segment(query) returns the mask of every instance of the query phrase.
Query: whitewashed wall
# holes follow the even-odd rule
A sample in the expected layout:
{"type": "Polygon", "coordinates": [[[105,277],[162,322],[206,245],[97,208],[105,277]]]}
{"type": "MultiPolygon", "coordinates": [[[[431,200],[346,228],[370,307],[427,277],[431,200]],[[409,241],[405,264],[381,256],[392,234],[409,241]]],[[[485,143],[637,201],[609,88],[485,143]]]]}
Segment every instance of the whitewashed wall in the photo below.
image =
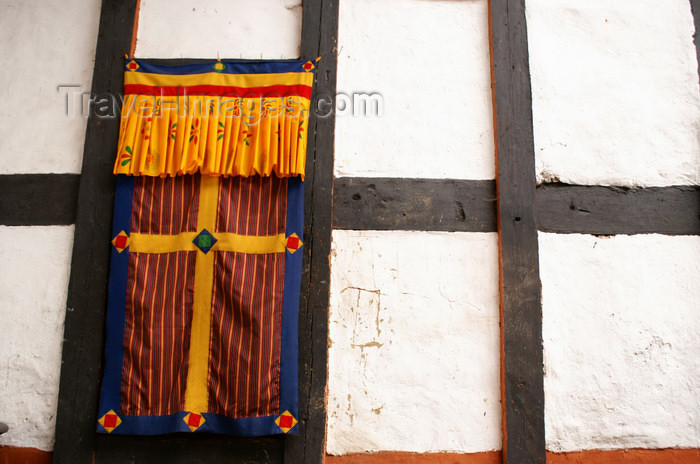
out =
{"type": "Polygon", "coordinates": [[[2,347],[0,353],[0,421],[8,423],[10,431],[0,436],[0,445],[31,447],[50,451],[53,447],[58,385],[61,361],[61,344],[65,314],[65,306],[73,237],[73,226],[31,227],[12,227],[0,226],[0,320],[3,327],[2,347]]]}
{"type": "Polygon", "coordinates": [[[501,446],[499,378],[499,339],[497,233],[478,233],[348,231],[336,230],[333,234],[329,342],[328,427],[327,449],[330,454],[385,450],[474,452],[497,449],[501,446]]]}
{"type": "Polygon", "coordinates": [[[0,174],[31,173],[80,173],[87,118],[80,113],[81,99],[79,92],[90,93],[101,2],[97,0],[46,1],[42,0],[5,0],[0,3],[0,111],[0,174]],[[69,89],[72,93],[70,104],[76,109],[72,117],[67,114],[66,99],[69,89]],[[76,87],[59,91],[59,85],[71,85],[76,87]]]}
{"type": "MultiPolygon", "coordinates": [[[[23,1],[5,0],[0,5],[0,174],[43,173],[79,173],[81,165],[86,125],[79,93],[90,93],[101,2],[97,0],[84,1],[23,1]],[[66,96],[73,91],[71,102],[73,115],[67,114],[66,96]],[[73,85],[70,89],[59,91],[58,85],[73,85]]],[[[0,352],[0,421],[9,424],[9,432],[0,436],[0,444],[51,450],[53,446],[65,306],[73,237],[73,226],[49,226],[45,227],[0,227],[0,320],[4,330],[0,352]]]]}
{"type": "MultiPolygon", "coordinates": [[[[497,245],[495,234],[355,231],[333,231],[331,287],[327,450],[333,454],[380,450],[475,452],[499,448],[497,245]]],[[[698,358],[699,238],[650,236],[599,238],[591,236],[540,234],[543,295],[547,443],[550,450],[626,447],[699,446],[698,358]]],[[[686,0],[594,2],[527,0],[538,179],[588,184],[641,185],[697,184],[700,180],[700,102],[690,6],[686,0]]],[[[335,175],[485,179],[494,178],[493,135],[488,59],[487,0],[341,0],[338,87],[340,92],[379,92],[383,97],[383,117],[337,119],[335,175]]],[[[65,117],[65,96],[55,88],[62,83],[90,89],[100,1],[6,1],[0,3],[0,101],[0,173],[79,172],[86,120],[65,117]]],[[[0,421],[9,422],[12,431],[0,437],[0,444],[52,449],[60,349],[73,227],[0,227],[0,312],[6,333],[0,360],[0,421]]],[[[191,3],[182,1],[142,0],[136,54],[140,57],[198,57],[293,58],[299,55],[301,9],[297,0],[191,3]]]]}
{"type": "Polygon", "coordinates": [[[298,0],[215,0],[206,2],[181,0],[141,0],[135,56],[141,58],[226,58],[266,59],[298,58],[300,51],[302,1],[298,0]]]}
{"type": "MultiPolygon", "coordinates": [[[[335,455],[369,451],[476,452],[501,449],[499,358],[497,235],[493,233],[466,233],[334,230],[332,239],[329,347],[327,453],[335,455]]],[[[336,116],[335,176],[353,176],[494,179],[494,156],[486,1],[341,0],[338,51],[338,92],[352,97],[353,93],[380,94],[383,104],[381,117],[374,113],[336,116]]]]}
{"type": "MultiPolygon", "coordinates": [[[[651,235],[603,237],[541,233],[539,237],[541,278],[543,293],[543,331],[545,370],[546,446],[555,452],[587,449],[700,447],[700,402],[696,393],[700,387],[700,345],[696,339],[700,329],[700,238],[651,235]]],[[[652,186],[699,183],[700,179],[700,94],[690,1],[621,0],[617,1],[526,0],[538,180],[597,185],[652,186]]]]}
{"type": "Polygon", "coordinates": [[[700,237],[649,235],[602,237],[575,234],[565,235],[541,233],[539,239],[543,302],[543,327],[545,374],[546,441],[548,449],[558,451],[589,449],[700,447],[700,315],[700,237]]]}
{"type": "Polygon", "coordinates": [[[337,91],[346,95],[357,93],[380,94],[383,102],[383,115],[379,117],[339,116],[336,121],[335,176],[367,176],[484,179],[494,179],[495,173],[487,8],[487,0],[458,1],[444,0],[340,0],[337,91]]]}
{"type": "Polygon", "coordinates": [[[614,2],[603,0],[526,0],[526,6],[533,102],[533,115],[538,181],[559,180],[566,183],[632,186],[661,186],[700,183],[700,96],[696,52],[693,42],[694,27],[689,0],[618,0],[614,2]]]}

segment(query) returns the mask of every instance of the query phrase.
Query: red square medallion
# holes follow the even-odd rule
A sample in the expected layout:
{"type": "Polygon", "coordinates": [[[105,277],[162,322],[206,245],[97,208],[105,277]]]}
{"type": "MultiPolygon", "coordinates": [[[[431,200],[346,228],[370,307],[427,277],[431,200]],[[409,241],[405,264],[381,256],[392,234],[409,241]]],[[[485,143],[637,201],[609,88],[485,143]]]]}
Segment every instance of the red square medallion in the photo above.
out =
{"type": "Polygon", "coordinates": [[[127,242],[127,237],[123,235],[118,235],[115,239],[115,246],[118,248],[122,249],[126,248],[127,242]]]}
{"type": "Polygon", "coordinates": [[[280,416],[279,426],[282,428],[291,428],[293,425],[293,417],[289,415],[284,415],[280,416]]]}
{"type": "Polygon", "coordinates": [[[194,427],[199,427],[201,419],[201,415],[193,413],[190,413],[190,415],[188,419],[188,425],[194,427]]]}
{"type": "Polygon", "coordinates": [[[287,247],[293,250],[295,250],[299,248],[299,238],[297,237],[289,236],[287,240],[287,247]]]}
{"type": "Polygon", "coordinates": [[[108,414],[104,416],[104,427],[107,428],[113,428],[117,426],[117,422],[118,416],[114,414],[108,414]]]}

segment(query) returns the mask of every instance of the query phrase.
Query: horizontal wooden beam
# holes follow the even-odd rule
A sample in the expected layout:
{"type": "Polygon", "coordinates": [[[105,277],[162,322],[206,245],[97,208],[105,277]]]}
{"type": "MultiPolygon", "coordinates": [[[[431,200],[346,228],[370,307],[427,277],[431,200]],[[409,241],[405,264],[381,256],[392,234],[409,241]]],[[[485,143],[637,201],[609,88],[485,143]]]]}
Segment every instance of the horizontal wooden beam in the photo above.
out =
{"type": "Polygon", "coordinates": [[[75,223],[78,191],[80,176],[76,174],[16,174],[16,175],[0,175],[0,225],[17,226],[40,225],[68,225],[75,223]]]}
{"type": "Polygon", "coordinates": [[[335,179],[333,205],[333,227],[337,229],[376,230],[410,230],[492,232],[496,232],[496,190],[495,181],[491,180],[417,179],[389,178],[362,178],[343,177],[335,179]]]}
{"type": "MultiPolygon", "coordinates": [[[[496,232],[495,181],[481,180],[378,178],[362,178],[342,177],[335,180],[333,227],[337,229],[368,230],[411,230],[434,231],[496,232]]],[[[700,186],[683,186],[640,188],[626,188],[599,186],[582,186],[556,183],[539,185],[536,190],[538,229],[543,232],[597,234],[605,235],[654,233],[670,235],[700,235],[700,186]]]]}
{"type": "Polygon", "coordinates": [[[543,184],[536,191],[538,230],[547,232],[613,235],[618,234],[648,234],[653,233],[669,235],[700,235],[700,186],[683,186],[640,188],[636,189],[599,186],[582,186],[563,184],[543,184]]]}
{"type": "Polygon", "coordinates": [[[193,434],[174,434],[162,436],[120,436],[96,435],[96,464],[147,463],[152,464],[204,463],[234,462],[238,464],[282,463],[284,437],[241,438],[217,435],[193,434]]]}
{"type": "MultiPolygon", "coordinates": [[[[495,182],[490,180],[375,178],[343,177],[336,179],[334,189],[333,228],[360,230],[402,230],[488,232],[496,231],[495,182]]],[[[538,229],[543,232],[611,235],[655,233],[669,235],[700,235],[700,186],[683,186],[635,188],[572,185],[559,183],[541,184],[536,190],[538,229]]],[[[46,225],[69,225],[75,222],[79,174],[18,174],[0,176],[0,225],[19,226],[46,225]]]]}

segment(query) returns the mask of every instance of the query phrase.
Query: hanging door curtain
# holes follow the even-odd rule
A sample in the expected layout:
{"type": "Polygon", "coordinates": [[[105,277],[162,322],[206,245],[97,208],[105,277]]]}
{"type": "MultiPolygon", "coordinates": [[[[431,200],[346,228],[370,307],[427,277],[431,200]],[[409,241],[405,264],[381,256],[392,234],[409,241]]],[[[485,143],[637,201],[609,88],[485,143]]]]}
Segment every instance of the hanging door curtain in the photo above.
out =
{"type": "Polygon", "coordinates": [[[249,436],[294,433],[298,430],[298,389],[297,385],[298,311],[303,240],[303,191],[308,119],[314,63],[306,61],[224,61],[179,66],[159,65],[139,60],[127,60],[118,153],[114,169],[117,179],[112,240],[104,372],[97,429],[101,433],[150,435],[177,432],[205,432],[249,436]]]}

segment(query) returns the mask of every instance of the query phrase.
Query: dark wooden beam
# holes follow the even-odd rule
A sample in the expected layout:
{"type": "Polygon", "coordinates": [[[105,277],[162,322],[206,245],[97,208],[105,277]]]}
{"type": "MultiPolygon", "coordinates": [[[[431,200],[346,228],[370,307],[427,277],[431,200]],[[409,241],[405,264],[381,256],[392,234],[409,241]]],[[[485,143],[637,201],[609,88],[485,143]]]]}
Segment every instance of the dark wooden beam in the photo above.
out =
{"type": "MultiPolygon", "coordinates": [[[[490,232],[496,231],[496,197],[494,181],[441,179],[367,178],[343,177],[334,180],[333,228],[353,230],[400,230],[490,232]]],[[[682,186],[639,188],[627,188],[604,186],[589,186],[549,183],[536,187],[536,213],[538,230],[545,232],[613,235],[624,234],[700,235],[700,186],[682,186]]]]}
{"type": "MultiPolygon", "coordinates": [[[[301,58],[313,60],[320,55],[321,61],[316,63],[317,67],[312,99],[308,138],[307,161],[305,185],[305,216],[303,276],[301,292],[299,334],[300,435],[285,437],[284,462],[292,464],[322,464],[325,454],[326,403],[328,312],[330,270],[329,261],[331,238],[335,117],[327,111],[318,111],[320,102],[333,104],[336,91],[338,8],[338,2],[334,0],[305,0],[303,6],[301,58]]],[[[321,110],[329,108],[325,103],[321,110]]]]}
{"type": "Polygon", "coordinates": [[[542,336],[541,287],[539,273],[535,189],[535,163],[532,118],[532,109],[527,36],[524,0],[490,0],[489,5],[493,94],[496,145],[501,315],[502,345],[502,363],[503,451],[504,463],[546,463],[545,448],[542,336]]]}
{"type": "Polygon", "coordinates": [[[179,464],[232,462],[238,464],[283,463],[283,438],[279,436],[258,438],[241,438],[218,435],[196,434],[174,434],[163,436],[138,436],[98,435],[96,443],[96,463],[103,464],[141,463],[156,464],[179,464]]]}
{"type": "Polygon", "coordinates": [[[495,182],[490,180],[418,179],[388,178],[364,178],[342,177],[335,180],[333,211],[333,228],[338,229],[369,230],[411,230],[434,231],[496,232],[496,189],[495,182]]]}
{"type": "MultiPolygon", "coordinates": [[[[92,463],[94,458],[98,397],[103,341],[115,176],[111,174],[119,130],[120,118],[99,118],[93,113],[88,118],[82,169],[79,186],[72,261],[67,303],[58,404],[54,462],[64,464],[92,463]]],[[[118,95],[122,90],[124,56],[130,49],[137,0],[103,0],[100,19],[92,86],[92,95],[105,94],[118,95]]]]}
{"type": "Polygon", "coordinates": [[[40,225],[68,225],[75,223],[76,207],[80,176],[73,174],[18,174],[0,176],[0,225],[17,226],[40,225]]]}
{"type": "Polygon", "coordinates": [[[669,235],[700,235],[700,187],[694,186],[655,187],[635,189],[599,186],[581,186],[562,184],[544,184],[537,188],[537,218],[539,230],[546,232],[596,234],[648,234],[653,233],[669,235]]]}
{"type": "MultiPolygon", "coordinates": [[[[440,179],[368,178],[343,177],[335,179],[333,201],[333,228],[353,230],[399,230],[489,232],[496,231],[496,204],[495,181],[481,180],[440,179]]],[[[537,186],[536,193],[538,229],[544,232],[612,235],[629,234],[700,235],[700,186],[682,186],[639,188],[573,185],[558,183],[548,183],[537,186]]],[[[0,225],[20,226],[45,225],[69,225],[75,222],[79,175],[71,174],[0,175],[0,225]]]]}

